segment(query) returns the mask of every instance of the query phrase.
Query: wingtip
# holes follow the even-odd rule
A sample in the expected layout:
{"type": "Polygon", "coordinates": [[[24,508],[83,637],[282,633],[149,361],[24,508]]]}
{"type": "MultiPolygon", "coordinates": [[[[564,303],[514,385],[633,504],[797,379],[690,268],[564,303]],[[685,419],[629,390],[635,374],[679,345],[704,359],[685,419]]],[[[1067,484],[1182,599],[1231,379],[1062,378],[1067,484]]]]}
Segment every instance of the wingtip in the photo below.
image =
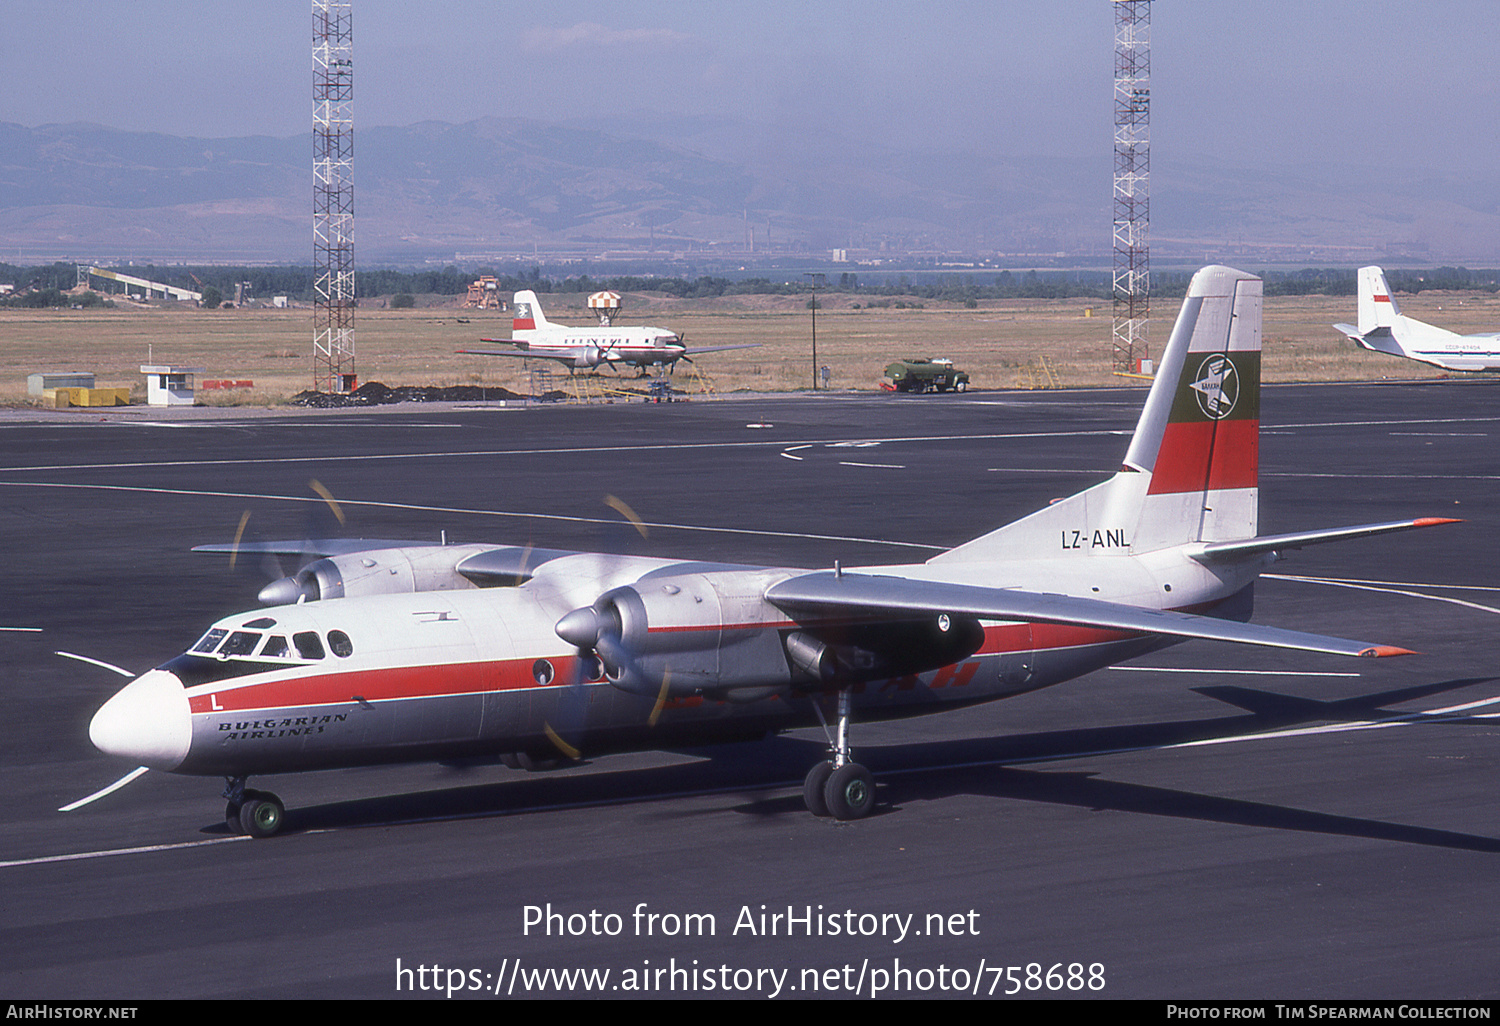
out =
{"type": "Polygon", "coordinates": [[[1418,652],[1394,646],[1379,645],[1367,648],[1358,653],[1362,657],[1382,658],[1415,655],[1420,655],[1418,652]]]}
{"type": "Polygon", "coordinates": [[[1414,520],[1412,526],[1419,527],[1435,526],[1438,525],[1465,522],[1461,519],[1455,518],[1429,517],[1425,517],[1414,520]]]}

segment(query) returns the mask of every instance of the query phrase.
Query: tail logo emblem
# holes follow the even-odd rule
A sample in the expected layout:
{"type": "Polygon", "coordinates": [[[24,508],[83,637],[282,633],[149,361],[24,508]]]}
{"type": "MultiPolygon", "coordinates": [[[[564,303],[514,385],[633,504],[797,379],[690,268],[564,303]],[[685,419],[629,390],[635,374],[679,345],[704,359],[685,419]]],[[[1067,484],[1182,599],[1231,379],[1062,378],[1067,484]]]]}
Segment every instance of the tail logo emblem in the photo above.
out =
{"type": "Polygon", "coordinates": [[[1216,354],[1207,358],[1200,366],[1195,379],[1190,386],[1195,391],[1195,397],[1202,412],[1212,420],[1224,419],[1234,410],[1240,390],[1237,374],[1232,363],[1223,355],[1216,354]]]}

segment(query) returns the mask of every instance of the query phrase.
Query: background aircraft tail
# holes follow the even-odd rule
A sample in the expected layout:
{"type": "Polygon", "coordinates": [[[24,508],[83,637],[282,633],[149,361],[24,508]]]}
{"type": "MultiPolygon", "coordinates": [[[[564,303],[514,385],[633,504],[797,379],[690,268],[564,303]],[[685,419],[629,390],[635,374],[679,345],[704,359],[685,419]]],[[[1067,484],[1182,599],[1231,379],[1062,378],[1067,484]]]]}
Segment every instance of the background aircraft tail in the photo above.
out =
{"type": "MultiPolygon", "coordinates": [[[[1452,331],[1402,315],[1380,267],[1371,266],[1359,269],[1358,326],[1339,324],[1334,326],[1362,347],[1396,356],[1401,356],[1442,367],[1454,368],[1454,362],[1450,359],[1460,336],[1452,331]]],[[[1459,365],[1457,369],[1481,369],[1459,365]]]]}
{"type": "Polygon", "coordinates": [[[1224,266],[1209,266],[1194,275],[1121,468],[1110,480],[936,557],[931,562],[1002,560],[1051,552],[1071,556],[1133,555],[1195,541],[1221,541],[1250,538],[1257,533],[1259,411],[1262,287],[1260,278],[1224,266]]]}
{"type": "Polygon", "coordinates": [[[515,292],[513,299],[513,333],[528,332],[551,327],[542,310],[541,305],[535,292],[530,290],[515,292]]]}
{"type": "Polygon", "coordinates": [[[1377,266],[1368,266],[1358,270],[1358,330],[1361,335],[1367,334],[1380,327],[1391,328],[1401,314],[1381,268],[1377,266]]]}

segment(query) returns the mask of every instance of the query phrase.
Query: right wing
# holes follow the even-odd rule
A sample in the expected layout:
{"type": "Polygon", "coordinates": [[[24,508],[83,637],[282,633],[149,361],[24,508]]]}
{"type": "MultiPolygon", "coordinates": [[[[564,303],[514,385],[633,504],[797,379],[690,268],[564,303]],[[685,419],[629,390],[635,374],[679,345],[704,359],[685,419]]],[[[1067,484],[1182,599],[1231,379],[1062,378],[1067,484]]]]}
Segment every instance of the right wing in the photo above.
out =
{"type": "Polygon", "coordinates": [[[765,599],[787,612],[836,616],[854,614],[903,617],[954,614],[986,619],[1042,622],[1286,648],[1350,656],[1389,656],[1413,654],[1409,650],[1173,611],[1144,608],[1086,598],[904,578],[822,571],[786,579],[768,588],[765,599]]]}

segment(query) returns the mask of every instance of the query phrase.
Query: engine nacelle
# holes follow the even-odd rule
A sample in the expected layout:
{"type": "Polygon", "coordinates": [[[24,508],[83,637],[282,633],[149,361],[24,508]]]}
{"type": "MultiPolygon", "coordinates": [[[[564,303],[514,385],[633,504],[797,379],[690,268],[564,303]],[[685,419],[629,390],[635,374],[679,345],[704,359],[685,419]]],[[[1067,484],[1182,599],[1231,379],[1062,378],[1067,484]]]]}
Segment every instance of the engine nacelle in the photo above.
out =
{"type": "Polygon", "coordinates": [[[689,574],[646,579],[606,592],[593,605],[574,610],[557,622],[557,634],[579,648],[596,652],[604,665],[607,679],[622,691],[651,696],[682,697],[708,692],[729,695],[742,689],[755,689],[759,698],[791,686],[791,671],[783,651],[777,625],[785,615],[761,598],[768,575],[754,570],[743,573],[689,574]]]}
{"type": "Polygon", "coordinates": [[[785,572],[748,571],[647,577],[605,593],[591,605],[574,610],[557,622],[556,633],[577,648],[598,654],[610,682],[625,691],[649,696],[682,697],[703,693],[717,698],[752,700],[787,690],[885,679],[931,671],[969,658],[983,645],[984,633],[977,619],[944,615],[888,620],[812,620],[788,631],[784,612],[764,599],[765,588],[785,572]]]}
{"type": "Polygon", "coordinates": [[[475,583],[456,569],[461,561],[493,547],[470,545],[455,545],[373,550],[318,559],[303,567],[295,574],[267,584],[258,594],[259,602],[272,606],[347,597],[462,589],[476,587],[475,583]]]}
{"type": "Polygon", "coordinates": [[[910,620],[826,625],[811,624],[787,634],[784,643],[788,660],[805,681],[817,684],[877,680],[926,672],[967,659],[981,648],[985,633],[977,620],[943,614],[910,620]]]}

